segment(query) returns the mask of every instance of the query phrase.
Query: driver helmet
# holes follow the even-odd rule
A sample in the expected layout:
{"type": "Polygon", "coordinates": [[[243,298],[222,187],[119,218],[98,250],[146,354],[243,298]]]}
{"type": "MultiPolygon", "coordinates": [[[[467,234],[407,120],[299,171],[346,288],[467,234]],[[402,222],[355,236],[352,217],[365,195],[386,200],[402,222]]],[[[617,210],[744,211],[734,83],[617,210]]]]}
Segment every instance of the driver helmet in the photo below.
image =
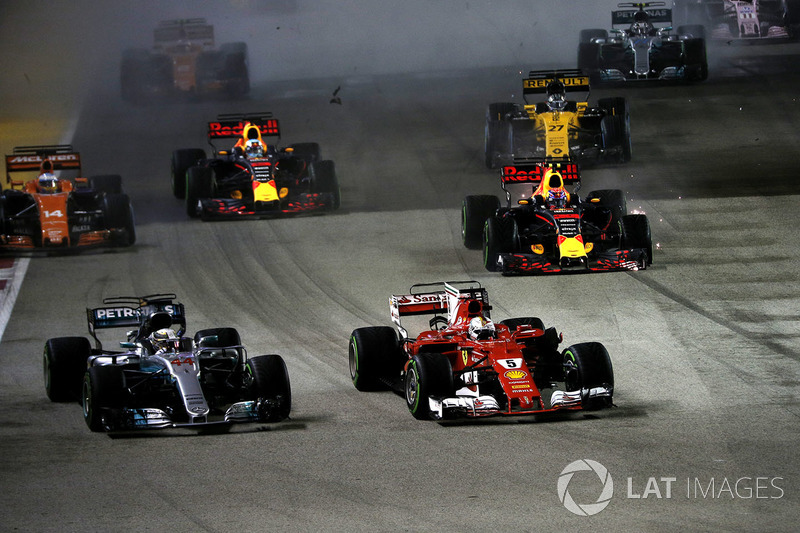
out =
{"type": "Polygon", "coordinates": [[[547,199],[548,205],[552,208],[562,208],[566,206],[567,201],[567,197],[566,192],[561,188],[557,188],[549,190],[547,199]]]}
{"type": "Polygon", "coordinates": [[[496,337],[496,330],[493,322],[483,317],[479,316],[471,319],[469,324],[468,331],[469,337],[475,340],[488,340],[496,337]]]}
{"type": "Polygon", "coordinates": [[[168,328],[160,329],[151,334],[149,339],[156,353],[160,353],[177,351],[180,339],[172,329],[168,328]]]}
{"type": "Polygon", "coordinates": [[[562,81],[557,80],[553,80],[547,86],[547,95],[548,93],[547,103],[550,109],[554,111],[562,111],[565,107],[567,102],[566,99],[566,89],[562,81]]]}
{"type": "Polygon", "coordinates": [[[59,188],[59,181],[57,177],[51,172],[44,172],[39,176],[38,181],[38,188],[41,193],[51,194],[58,192],[59,188]]]}
{"type": "Polygon", "coordinates": [[[257,139],[250,139],[246,142],[245,149],[245,153],[248,158],[257,157],[263,157],[265,153],[264,147],[262,143],[257,139]]]}
{"type": "Polygon", "coordinates": [[[652,26],[649,21],[648,14],[642,11],[634,13],[634,18],[630,30],[631,34],[636,35],[646,35],[650,33],[652,26]]]}

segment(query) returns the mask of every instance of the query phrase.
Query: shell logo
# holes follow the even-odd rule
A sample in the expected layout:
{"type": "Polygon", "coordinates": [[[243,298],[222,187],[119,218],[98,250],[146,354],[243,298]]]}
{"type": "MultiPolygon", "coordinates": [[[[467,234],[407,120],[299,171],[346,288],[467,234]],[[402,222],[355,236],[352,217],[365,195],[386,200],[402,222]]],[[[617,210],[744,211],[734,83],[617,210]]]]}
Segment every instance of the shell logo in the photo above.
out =
{"type": "Polygon", "coordinates": [[[511,379],[522,379],[526,377],[527,377],[527,373],[521,370],[512,370],[508,371],[504,374],[506,378],[511,379]]]}

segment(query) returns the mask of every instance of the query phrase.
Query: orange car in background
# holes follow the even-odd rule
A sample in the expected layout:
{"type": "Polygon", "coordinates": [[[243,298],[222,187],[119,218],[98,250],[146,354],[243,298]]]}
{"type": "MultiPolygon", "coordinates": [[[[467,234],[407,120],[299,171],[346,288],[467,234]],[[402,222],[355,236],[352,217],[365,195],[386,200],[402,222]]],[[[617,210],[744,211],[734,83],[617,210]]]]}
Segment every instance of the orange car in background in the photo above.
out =
{"type": "Polygon", "coordinates": [[[117,175],[104,175],[82,178],[80,154],[74,151],[71,145],[17,146],[11,155],[6,156],[6,181],[8,186],[0,196],[0,250],[32,250],[36,249],[65,250],[97,246],[132,246],[136,238],[133,212],[129,198],[122,190],[121,176],[117,175]],[[26,181],[12,178],[12,174],[23,173],[36,176],[26,181]],[[69,173],[78,175],[71,180],[61,175],[69,173]]]}
{"type": "Polygon", "coordinates": [[[246,42],[226,43],[215,49],[214,27],[201,18],[162,21],[154,31],[154,45],[152,49],[129,49],[124,52],[121,65],[121,92],[124,100],[135,102],[174,95],[184,95],[199,96],[218,95],[230,97],[240,97],[248,93],[250,88],[246,42]]]}

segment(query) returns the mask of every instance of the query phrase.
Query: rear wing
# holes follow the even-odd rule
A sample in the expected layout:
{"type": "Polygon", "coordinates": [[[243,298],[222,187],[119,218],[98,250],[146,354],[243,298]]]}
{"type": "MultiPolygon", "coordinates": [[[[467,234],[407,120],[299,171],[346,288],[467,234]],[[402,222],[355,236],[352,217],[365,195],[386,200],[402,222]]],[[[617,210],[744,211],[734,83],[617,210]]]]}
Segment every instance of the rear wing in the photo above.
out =
{"type": "Polygon", "coordinates": [[[456,309],[459,300],[466,299],[476,299],[482,302],[485,316],[489,318],[490,308],[487,291],[476,281],[448,281],[423,284],[416,284],[411,287],[408,294],[398,295],[392,295],[390,299],[390,310],[392,322],[396,324],[400,332],[407,338],[407,333],[401,324],[401,317],[419,315],[438,315],[448,313],[456,309]]]}
{"type": "Polygon", "coordinates": [[[72,145],[39,145],[37,146],[29,146],[15,147],[11,155],[6,155],[6,182],[12,187],[21,187],[24,183],[20,180],[13,180],[10,174],[18,172],[39,172],[41,164],[44,160],[51,160],[54,170],[70,170],[77,171],[80,175],[81,167],[80,154],[73,149],[72,145]]]}
{"type": "Polygon", "coordinates": [[[206,18],[193,18],[189,19],[183,19],[169,20],[160,22],[154,31],[154,50],[164,52],[166,47],[177,45],[194,45],[209,49],[214,47],[214,30],[213,25],[207,23],[206,18]]]}
{"type": "Polygon", "coordinates": [[[555,170],[561,175],[565,185],[579,184],[581,180],[579,167],[577,163],[568,161],[553,161],[541,160],[533,161],[521,159],[515,159],[512,165],[503,166],[501,170],[501,180],[504,189],[507,184],[512,184],[527,183],[538,184],[543,179],[546,172],[549,169],[555,170]]]}
{"type": "Polygon", "coordinates": [[[542,94],[546,92],[548,84],[557,79],[563,83],[567,92],[590,91],[589,77],[578,69],[564,69],[562,70],[548,70],[530,71],[528,77],[523,80],[523,96],[530,94],[542,94]]]}
{"type": "Polygon", "coordinates": [[[216,139],[227,139],[238,138],[242,136],[246,121],[258,127],[262,137],[280,137],[279,121],[269,112],[256,112],[258,113],[238,114],[219,114],[216,121],[208,123],[208,135],[209,141],[216,139]]]}
{"type": "Polygon", "coordinates": [[[623,25],[629,25],[633,23],[635,14],[640,11],[644,11],[648,16],[649,22],[654,24],[659,23],[663,23],[672,24],[672,9],[666,8],[666,2],[660,1],[656,2],[649,2],[639,3],[631,2],[619,3],[617,7],[626,7],[635,9],[612,11],[612,26],[623,25]],[[658,8],[656,9],[647,9],[649,8],[658,8]]]}
{"type": "Polygon", "coordinates": [[[89,334],[95,339],[98,349],[103,348],[96,334],[96,330],[115,328],[138,328],[140,332],[145,324],[147,317],[156,312],[166,312],[172,317],[172,324],[178,324],[180,328],[177,334],[180,336],[185,332],[186,326],[185,310],[183,304],[173,301],[177,296],[171,293],[156,294],[140,297],[119,297],[107,298],[103,300],[104,307],[87,308],[87,317],[89,334]]]}

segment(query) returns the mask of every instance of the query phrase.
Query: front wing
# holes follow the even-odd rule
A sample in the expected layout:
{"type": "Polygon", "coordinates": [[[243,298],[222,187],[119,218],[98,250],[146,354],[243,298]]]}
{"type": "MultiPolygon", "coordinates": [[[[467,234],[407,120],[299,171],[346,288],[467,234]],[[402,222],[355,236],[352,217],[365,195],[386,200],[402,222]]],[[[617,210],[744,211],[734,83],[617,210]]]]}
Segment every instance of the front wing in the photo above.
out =
{"type": "Polygon", "coordinates": [[[595,272],[624,271],[644,270],[647,266],[647,253],[644,248],[635,249],[606,251],[601,253],[579,266],[562,267],[557,258],[548,257],[531,253],[506,253],[498,255],[498,264],[502,273],[556,273],[579,270],[595,272]]]}
{"type": "Polygon", "coordinates": [[[243,200],[214,198],[210,199],[204,199],[200,201],[200,215],[202,219],[221,218],[263,218],[308,213],[318,211],[333,210],[335,203],[334,193],[302,193],[279,202],[261,203],[257,205],[243,200]]]}

